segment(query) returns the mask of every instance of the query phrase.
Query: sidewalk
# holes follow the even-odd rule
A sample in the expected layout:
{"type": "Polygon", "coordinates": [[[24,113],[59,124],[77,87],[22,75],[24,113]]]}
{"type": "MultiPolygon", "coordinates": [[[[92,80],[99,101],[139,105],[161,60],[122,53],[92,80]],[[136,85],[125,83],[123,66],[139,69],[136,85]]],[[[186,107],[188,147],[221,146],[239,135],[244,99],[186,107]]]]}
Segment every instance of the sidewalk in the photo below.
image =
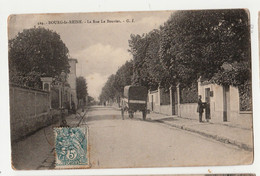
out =
{"type": "MultiPolygon", "coordinates": [[[[56,168],[55,167],[55,146],[54,142],[55,142],[54,138],[53,127],[59,127],[60,123],[59,121],[58,123],[53,126],[52,126],[51,130],[52,132],[48,135],[52,136],[53,144],[51,145],[51,149],[49,153],[45,158],[41,164],[41,165],[37,167],[37,170],[52,169],[56,168]]],[[[81,124],[84,124],[86,119],[85,117],[83,118],[84,115],[87,115],[79,109],[76,114],[73,114],[66,116],[66,121],[68,126],[71,127],[78,127],[80,123],[81,124]]]]}
{"type": "Polygon", "coordinates": [[[253,131],[251,127],[247,127],[251,125],[245,125],[243,128],[241,125],[231,124],[223,122],[224,123],[207,122],[199,123],[198,120],[191,119],[178,117],[176,116],[167,116],[160,114],[151,112],[151,113],[147,115],[147,121],[155,121],[169,125],[177,128],[195,133],[224,143],[231,144],[245,150],[249,151],[253,151],[253,131]]]}
{"type": "MultiPolygon", "coordinates": [[[[12,163],[14,168],[20,170],[20,169],[27,170],[39,170],[54,169],[55,165],[54,136],[53,128],[55,127],[59,127],[61,122],[57,122],[41,129],[40,129],[33,134],[23,139],[12,144],[12,163]]],[[[69,115],[66,118],[67,124],[72,127],[78,126],[79,123],[81,119],[79,115],[79,114],[84,115],[82,114],[84,113],[80,112],[76,116],[75,114],[69,115]]],[[[84,123],[85,118],[84,120],[80,123],[84,123]]]]}

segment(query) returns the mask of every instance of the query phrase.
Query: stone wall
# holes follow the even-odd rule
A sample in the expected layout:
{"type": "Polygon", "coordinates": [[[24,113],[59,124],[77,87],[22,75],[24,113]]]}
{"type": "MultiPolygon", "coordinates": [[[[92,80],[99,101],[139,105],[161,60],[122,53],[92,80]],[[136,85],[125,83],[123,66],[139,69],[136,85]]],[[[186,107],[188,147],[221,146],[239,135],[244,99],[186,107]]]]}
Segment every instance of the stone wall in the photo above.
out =
{"type": "Polygon", "coordinates": [[[197,119],[199,118],[199,114],[197,112],[197,103],[187,103],[185,104],[180,104],[179,107],[179,116],[182,117],[186,118],[197,119]]]}
{"type": "Polygon", "coordinates": [[[159,113],[167,115],[172,115],[172,106],[170,105],[161,105],[160,108],[160,112],[159,113]]]}
{"type": "Polygon", "coordinates": [[[50,111],[50,97],[49,92],[34,89],[30,89],[25,87],[21,87],[10,85],[10,111],[11,133],[11,141],[17,140],[38,130],[38,129],[48,125],[58,120],[59,113],[55,111],[50,111]]]}

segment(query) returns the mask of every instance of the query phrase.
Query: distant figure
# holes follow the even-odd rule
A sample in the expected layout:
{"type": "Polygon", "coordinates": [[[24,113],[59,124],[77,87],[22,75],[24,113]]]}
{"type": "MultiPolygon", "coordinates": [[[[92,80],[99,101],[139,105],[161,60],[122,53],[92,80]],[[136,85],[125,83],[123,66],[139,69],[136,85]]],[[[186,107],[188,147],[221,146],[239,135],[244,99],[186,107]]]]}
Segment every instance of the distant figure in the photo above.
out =
{"type": "Polygon", "coordinates": [[[60,109],[60,115],[61,119],[60,123],[60,127],[69,127],[66,120],[65,115],[65,109],[66,108],[62,107],[60,109]]]}
{"type": "Polygon", "coordinates": [[[202,98],[200,94],[198,97],[198,104],[197,111],[199,114],[199,122],[202,122],[202,116],[204,111],[203,110],[203,104],[201,98],[202,98]]]}
{"type": "Polygon", "coordinates": [[[125,103],[123,99],[122,98],[120,102],[121,112],[122,120],[124,120],[124,115],[125,107],[125,103]]]}
{"type": "Polygon", "coordinates": [[[76,109],[74,101],[72,101],[71,105],[71,109],[73,114],[76,114],[76,109]]]}
{"type": "Polygon", "coordinates": [[[82,112],[86,111],[85,110],[85,107],[83,103],[82,105],[81,109],[82,107],[82,112]]]}

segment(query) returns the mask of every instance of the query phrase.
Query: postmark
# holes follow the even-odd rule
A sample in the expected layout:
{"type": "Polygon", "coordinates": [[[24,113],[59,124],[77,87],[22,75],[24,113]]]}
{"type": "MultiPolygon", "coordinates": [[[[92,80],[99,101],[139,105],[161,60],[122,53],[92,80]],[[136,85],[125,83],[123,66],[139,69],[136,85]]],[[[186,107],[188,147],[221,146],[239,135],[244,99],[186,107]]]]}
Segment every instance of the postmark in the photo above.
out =
{"type": "Polygon", "coordinates": [[[69,127],[67,128],[54,128],[55,140],[55,168],[87,168],[89,167],[88,146],[88,131],[87,127],[69,127]]]}

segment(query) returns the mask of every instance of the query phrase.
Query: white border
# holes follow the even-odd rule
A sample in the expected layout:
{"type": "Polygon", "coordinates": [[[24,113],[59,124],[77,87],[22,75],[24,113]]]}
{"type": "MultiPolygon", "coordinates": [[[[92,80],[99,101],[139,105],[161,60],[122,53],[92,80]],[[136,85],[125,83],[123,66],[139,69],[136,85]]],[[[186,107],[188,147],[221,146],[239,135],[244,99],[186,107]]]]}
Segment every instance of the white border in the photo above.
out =
{"type": "Polygon", "coordinates": [[[260,102],[259,81],[259,60],[258,37],[258,11],[260,11],[260,0],[237,0],[235,1],[229,0],[162,0],[158,1],[154,0],[89,0],[46,0],[42,1],[32,0],[0,0],[0,76],[1,82],[0,91],[1,95],[0,102],[1,111],[0,124],[0,155],[0,176],[25,175],[29,176],[32,175],[110,175],[149,174],[205,174],[210,172],[215,173],[253,173],[260,174],[260,139],[260,111],[258,107],[260,102]],[[245,8],[249,9],[250,13],[252,29],[251,37],[252,45],[253,99],[254,115],[254,131],[255,155],[254,164],[247,166],[206,167],[185,167],[137,169],[101,169],[73,170],[33,171],[15,171],[11,169],[11,165],[10,154],[11,156],[9,133],[10,135],[8,88],[8,79],[7,28],[7,19],[10,14],[31,13],[56,13],[79,12],[99,12],[122,11],[176,10],[190,9],[224,9],[234,8],[245,8]]]}

